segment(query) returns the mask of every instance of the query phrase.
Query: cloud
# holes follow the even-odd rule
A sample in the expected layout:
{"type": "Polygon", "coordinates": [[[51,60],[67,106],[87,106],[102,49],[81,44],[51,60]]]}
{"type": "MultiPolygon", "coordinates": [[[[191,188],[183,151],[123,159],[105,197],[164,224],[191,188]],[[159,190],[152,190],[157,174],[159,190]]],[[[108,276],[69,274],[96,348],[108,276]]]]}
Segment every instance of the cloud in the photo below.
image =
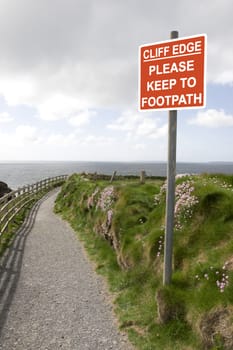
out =
{"type": "Polygon", "coordinates": [[[141,160],[162,158],[164,153],[164,142],[160,140],[157,144],[152,141],[154,148],[148,143],[145,137],[142,139],[138,137],[133,138],[133,133],[130,138],[122,137],[120,141],[113,133],[108,133],[106,136],[89,132],[80,132],[80,129],[75,128],[71,131],[66,130],[58,131],[33,127],[30,125],[24,124],[7,132],[0,131],[0,159],[5,160],[94,160],[116,161],[141,160]]]}
{"type": "Polygon", "coordinates": [[[126,111],[112,123],[107,125],[107,128],[114,130],[131,131],[135,130],[140,122],[142,122],[143,117],[139,114],[133,113],[129,111],[126,111]]]}
{"type": "Polygon", "coordinates": [[[171,12],[171,24],[175,22],[178,29],[180,29],[179,34],[181,36],[186,36],[204,33],[207,33],[207,82],[211,82],[225,84],[233,84],[233,52],[232,41],[233,31],[231,15],[233,10],[233,2],[230,0],[217,0],[213,1],[209,0],[205,1],[200,0],[193,2],[182,0],[177,2],[179,3],[175,10],[171,12]],[[221,22],[221,28],[216,24],[221,22]]]}
{"type": "Polygon", "coordinates": [[[159,119],[151,118],[142,113],[134,113],[130,111],[126,111],[112,123],[106,127],[113,130],[122,131],[126,131],[129,138],[135,137],[140,138],[146,137],[147,138],[159,138],[165,136],[167,129],[167,125],[157,126],[160,121],[159,119]]]}
{"type": "Polygon", "coordinates": [[[136,131],[136,134],[139,136],[144,136],[155,139],[163,137],[167,134],[167,124],[161,126],[157,126],[156,122],[154,120],[147,118],[146,117],[143,121],[138,127],[136,131]]]}
{"type": "Polygon", "coordinates": [[[44,144],[48,146],[49,147],[57,147],[57,148],[62,146],[63,147],[67,147],[74,146],[76,142],[76,137],[74,133],[67,134],[57,133],[53,133],[48,135],[47,136],[44,140],[44,144]]]}
{"type": "Polygon", "coordinates": [[[83,145],[101,146],[106,147],[104,146],[112,145],[114,143],[115,139],[112,137],[97,136],[93,135],[90,134],[80,139],[80,143],[83,145]]]}
{"type": "Polygon", "coordinates": [[[202,33],[207,33],[208,39],[208,80],[212,82],[227,84],[233,83],[233,54],[232,41],[233,31],[232,22],[233,2],[229,0],[214,1],[210,0],[205,1],[199,0],[192,3],[183,0],[179,0],[172,12],[167,11],[172,3],[168,0],[162,1],[159,5],[153,0],[148,0],[144,3],[132,0],[119,1],[115,2],[106,0],[96,2],[89,0],[42,0],[38,2],[27,0],[20,0],[13,6],[10,1],[2,0],[0,18],[0,38],[1,46],[0,69],[1,78],[0,91],[10,105],[27,104],[38,109],[40,117],[44,119],[61,119],[63,115],[70,115],[84,109],[102,108],[110,105],[129,109],[137,104],[138,54],[138,46],[145,43],[169,39],[169,28],[179,29],[179,36],[187,36],[202,33]],[[215,24],[221,22],[221,27],[215,24]]]}
{"type": "Polygon", "coordinates": [[[115,139],[111,137],[109,137],[97,136],[92,134],[84,135],[78,134],[75,132],[77,131],[65,134],[59,133],[53,133],[49,135],[48,135],[46,139],[44,139],[45,144],[59,147],[62,146],[68,147],[79,146],[83,146],[90,145],[94,147],[97,146],[105,146],[110,144],[115,141],[115,139]]]}
{"type": "MultiPolygon", "coordinates": [[[[38,135],[38,131],[35,127],[28,125],[20,125],[9,132],[4,132],[0,131],[0,142],[1,150],[0,154],[2,159],[8,159],[7,155],[9,154],[10,150],[14,150],[10,158],[16,159],[15,155],[23,149],[25,150],[25,154],[28,150],[32,150],[35,145],[39,146],[44,143],[45,139],[40,135],[38,135]]],[[[21,155],[22,158],[25,155],[21,155]]]]}
{"type": "Polygon", "coordinates": [[[10,72],[3,72],[1,73],[0,88],[0,92],[4,97],[8,105],[12,105],[27,104],[31,104],[36,93],[35,90],[35,86],[36,82],[33,77],[30,77],[20,73],[14,75],[10,72]]]}
{"type": "MultiPolygon", "coordinates": [[[[37,144],[38,157],[70,157],[77,158],[94,157],[94,152],[98,152],[99,159],[105,151],[109,153],[109,157],[119,158],[133,157],[130,153],[130,146],[142,149],[144,144],[148,153],[150,143],[156,144],[156,149],[160,158],[159,144],[165,144],[165,137],[167,133],[167,122],[149,113],[143,114],[136,113],[138,102],[138,45],[169,39],[171,29],[178,30],[180,37],[206,33],[208,38],[207,57],[207,81],[216,84],[227,84],[227,94],[233,83],[233,49],[232,45],[233,29],[232,22],[233,4],[232,0],[197,0],[193,2],[185,0],[178,0],[171,12],[171,0],[165,0],[159,3],[153,0],[121,0],[117,1],[101,0],[97,1],[87,0],[42,0],[38,1],[24,0],[17,1],[1,0],[0,23],[0,40],[1,44],[0,67],[0,101],[4,106],[4,110],[14,110],[14,124],[10,124],[11,132],[3,134],[3,122],[10,122],[11,116],[0,116],[1,128],[0,141],[3,146],[13,144],[17,153],[17,144],[26,145],[25,150],[34,156],[33,151],[37,144]],[[116,141],[112,140],[112,136],[121,139],[120,143],[126,145],[127,151],[119,151],[116,141]],[[96,122],[94,111],[104,111],[103,116],[96,122]],[[111,110],[108,121],[106,126],[106,110],[111,110]],[[116,111],[126,111],[118,116],[113,122],[116,111]],[[62,146],[67,150],[66,155],[62,154],[62,146]],[[13,129],[19,124],[23,124],[17,130],[13,129]],[[6,109],[8,105],[16,108],[6,109]],[[37,126],[33,130],[33,122],[37,126]],[[119,155],[111,155],[117,151],[119,155]],[[52,131],[47,129],[52,126],[52,131]]],[[[199,115],[191,122],[201,125],[231,125],[231,115],[221,111],[215,111],[208,122],[209,115],[199,115]]],[[[218,105],[226,102],[223,98],[218,105]]]]}
{"type": "Polygon", "coordinates": [[[96,112],[94,111],[84,110],[86,111],[83,111],[74,115],[69,119],[69,123],[74,126],[77,127],[82,126],[89,123],[90,119],[96,115],[96,112]]]}
{"type": "Polygon", "coordinates": [[[9,123],[13,121],[15,119],[7,112],[1,112],[0,115],[0,124],[3,123],[9,123]]]}
{"type": "Polygon", "coordinates": [[[224,110],[220,110],[210,109],[209,110],[202,112],[198,112],[197,117],[189,122],[191,124],[207,127],[213,128],[224,127],[229,127],[233,126],[233,115],[229,115],[224,112],[224,110]]]}
{"type": "Polygon", "coordinates": [[[146,145],[141,143],[136,144],[134,145],[134,149],[140,151],[145,149],[146,147],[146,145]]]}
{"type": "Polygon", "coordinates": [[[41,119],[46,120],[55,120],[66,119],[71,118],[74,114],[78,114],[78,113],[82,107],[82,105],[79,101],[79,100],[71,96],[66,95],[61,93],[54,93],[40,103],[38,105],[38,115],[41,119]]]}
{"type": "Polygon", "coordinates": [[[28,125],[21,125],[17,127],[15,131],[15,137],[19,144],[27,144],[36,143],[40,142],[40,138],[37,135],[37,130],[35,127],[28,125]]]}

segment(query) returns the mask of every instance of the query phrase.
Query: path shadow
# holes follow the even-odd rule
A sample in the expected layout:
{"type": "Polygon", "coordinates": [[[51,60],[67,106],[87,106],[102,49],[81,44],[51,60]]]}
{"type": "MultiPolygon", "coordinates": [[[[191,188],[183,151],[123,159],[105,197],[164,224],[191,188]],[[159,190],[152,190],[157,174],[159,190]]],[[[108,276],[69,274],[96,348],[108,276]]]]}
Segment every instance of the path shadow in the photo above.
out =
{"type": "Polygon", "coordinates": [[[0,337],[7,318],[7,315],[11,305],[16,290],[20,275],[22,264],[26,240],[28,235],[31,231],[34,225],[37,213],[41,204],[51,195],[51,191],[46,195],[37,202],[34,205],[25,219],[24,222],[20,228],[16,233],[14,238],[10,246],[9,246],[0,260],[0,337]]]}

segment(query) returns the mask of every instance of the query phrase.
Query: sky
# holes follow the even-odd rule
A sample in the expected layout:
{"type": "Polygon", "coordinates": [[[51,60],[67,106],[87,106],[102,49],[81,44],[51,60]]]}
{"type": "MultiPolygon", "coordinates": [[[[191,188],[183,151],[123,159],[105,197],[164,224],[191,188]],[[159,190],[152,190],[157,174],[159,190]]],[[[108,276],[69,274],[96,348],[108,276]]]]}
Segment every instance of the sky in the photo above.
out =
{"type": "Polygon", "coordinates": [[[207,34],[207,67],[206,108],[200,109],[182,110],[178,112],[177,138],[177,162],[233,161],[233,26],[232,22],[233,0],[162,0],[116,0],[0,0],[0,161],[41,160],[110,161],[167,161],[168,126],[168,111],[138,112],[138,49],[140,45],[168,40],[172,30],[178,30],[180,38],[201,34],[207,34]]]}

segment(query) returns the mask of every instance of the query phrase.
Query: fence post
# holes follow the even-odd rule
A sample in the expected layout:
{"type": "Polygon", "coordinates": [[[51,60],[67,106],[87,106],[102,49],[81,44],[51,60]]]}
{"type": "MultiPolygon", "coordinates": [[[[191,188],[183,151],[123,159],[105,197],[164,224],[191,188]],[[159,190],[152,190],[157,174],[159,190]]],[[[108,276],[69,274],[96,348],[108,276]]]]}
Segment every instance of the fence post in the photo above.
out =
{"type": "Polygon", "coordinates": [[[110,182],[111,183],[112,183],[116,175],[117,171],[114,171],[111,177],[110,182]]]}
{"type": "Polygon", "coordinates": [[[10,224],[14,221],[16,215],[28,205],[31,201],[35,201],[37,198],[37,194],[41,191],[43,195],[43,190],[48,190],[52,187],[57,185],[66,180],[67,175],[61,175],[42,180],[30,185],[26,185],[21,188],[6,195],[6,198],[0,200],[0,242],[2,242],[4,237],[4,232],[9,232],[10,228],[10,224]]]}
{"type": "Polygon", "coordinates": [[[145,170],[142,170],[141,172],[140,179],[140,183],[143,184],[145,183],[145,178],[146,174],[145,170]]]}

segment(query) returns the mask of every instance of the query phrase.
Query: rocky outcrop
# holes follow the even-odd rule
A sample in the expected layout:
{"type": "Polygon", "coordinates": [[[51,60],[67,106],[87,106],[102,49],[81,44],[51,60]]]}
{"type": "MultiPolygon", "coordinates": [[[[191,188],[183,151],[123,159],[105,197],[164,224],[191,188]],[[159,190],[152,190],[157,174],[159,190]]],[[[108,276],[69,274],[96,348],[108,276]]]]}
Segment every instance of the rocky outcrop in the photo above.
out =
{"type": "Polygon", "coordinates": [[[11,192],[12,191],[5,182],[0,181],[0,197],[2,197],[6,194],[11,192]]]}
{"type": "Polygon", "coordinates": [[[232,311],[233,311],[232,307],[219,307],[205,314],[202,319],[199,326],[202,339],[204,347],[204,349],[213,349],[216,345],[220,349],[233,350],[233,332],[232,311]]]}

